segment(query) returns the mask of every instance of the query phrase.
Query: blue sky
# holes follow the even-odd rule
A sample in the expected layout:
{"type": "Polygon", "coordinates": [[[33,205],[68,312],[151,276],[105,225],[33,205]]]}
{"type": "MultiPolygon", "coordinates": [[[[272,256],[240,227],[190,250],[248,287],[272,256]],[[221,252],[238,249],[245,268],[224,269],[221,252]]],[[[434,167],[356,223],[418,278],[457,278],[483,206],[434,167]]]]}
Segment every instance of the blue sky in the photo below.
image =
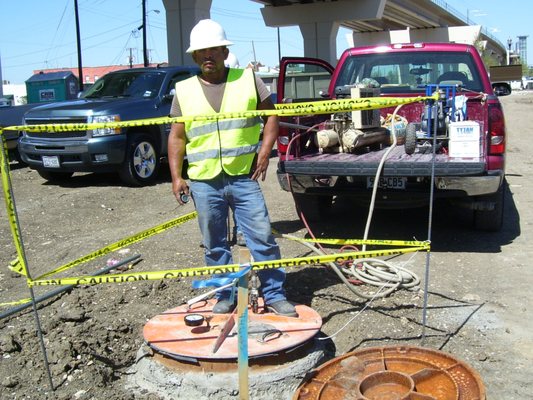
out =
{"type": "MultiPolygon", "coordinates": [[[[0,0],[0,52],[3,79],[15,83],[22,83],[33,75],[33,70],[62,67],[77,67],[74,0],[0,0]]],[[[81,39],[83,52],[83,65],[92,66],[115,64],[127,65],[130,48],[137,62],[142,63],[142,33],[136,29],[141,23],[141,0],[78,0],[79,7],[81,39]]],[[[278,61],[277,29],[265,27],[259,10],[262,5],[249,0],[212,0],[211,16],[225,27],[229,39],[235,43],[231,50],[243,65],[255,58],[264,64],[274,66],[278,61]]],[[[530,46],[533,41],[533,2],[522,0],[447,0],[448,5],[477,23],[481,24],[505,44],[510,37],[515,44],[518,35],[528,35],[528,63],[533,65],[533,51],[530,46]]],[[[167,61],[164,7],[161,0],[147,0],[148,19],[147,40],[152,62],[167,61]]],[[[303,41],[298,27],[280,28],[281,55],[303,56],[303,41]]],[[[348,31],[341,29],[337,39],[339,55],[347,45],[344,34],[348,31]]]]}

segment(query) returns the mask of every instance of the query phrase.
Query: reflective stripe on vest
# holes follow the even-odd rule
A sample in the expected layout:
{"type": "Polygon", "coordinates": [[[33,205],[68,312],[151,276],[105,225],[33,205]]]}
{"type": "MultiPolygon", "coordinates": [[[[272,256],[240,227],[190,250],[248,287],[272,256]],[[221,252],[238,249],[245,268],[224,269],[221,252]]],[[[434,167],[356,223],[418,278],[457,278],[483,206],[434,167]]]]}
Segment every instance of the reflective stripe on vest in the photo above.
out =
{"type": "MultiPolygon", "coordinates": [[[[241,175],[249,173],[258,147],[261,120],[258,116],[251,118],[241,118],[212,121],[190,121],[185,123],[187,142],[186,149],[188,165],[188,174],[191,179],[205,180],[214,178],[223,171],[230,175],[241,175]]],[[[255,78],[252,70],[230,69],[224,91],[220,112],[235,112],[251,110],[256,110],[258,102],[255,83],[255,78]]],[[[197,76],[176,83],[176,91],[181,110],[183,115],[207,115],[216,113],[211,106],[204,95],[202,87],[197,76]]]]}

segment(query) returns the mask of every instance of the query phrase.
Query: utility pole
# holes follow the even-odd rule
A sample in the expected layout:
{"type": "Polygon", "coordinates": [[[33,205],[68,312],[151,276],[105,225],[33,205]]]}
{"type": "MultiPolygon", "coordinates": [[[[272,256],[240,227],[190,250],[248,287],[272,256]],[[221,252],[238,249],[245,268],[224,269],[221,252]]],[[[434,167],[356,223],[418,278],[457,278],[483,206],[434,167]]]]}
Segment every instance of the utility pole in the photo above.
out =
{"type": "Polygon", "coordinates": [[[278,54],[278,64],[279,66],[279,61],[281,58],[281,52],[280,35],[280,29],[281,28],[277,27],[277,36],[278,54]]]}
{"type": "Polygon", "coordinates": [[[146,27],[146,0],[142,0],[142,24],[143,34],[142,38],[143,42],[143,53],[144,67],[146,67],[149,65],[147,48],[146,27]]]}
{"type": "Polygon", "coordinates": [[[79,85],[79,91],[83,91],[83,80],[82,57],[81,50],[80,31],[79,18],[78,5],[78,1],[74,0],[75,16],[76,26],[77,48],[78,67],[79,85]]]}
{"type": "Polygon", "coordinates": [[[510,65],[511,63],[511,56],[512,40],[510,37],[507,41],[508,46],[507,57],[507,65],[510,65]]]}
{"type": "Polygon", "coordinates": [[[255,50],[254,42],[252,41],[253,56],[254,62],[253,70],[256,71],[258,70],[257,65],[256,55],[255,50]]]}
{"type": "Polygon", "coordinates": [[[129,50],[129,68],[131,69],[133,66],[133,57],[132,52],[133,48],[130,47],[129,50]]]}

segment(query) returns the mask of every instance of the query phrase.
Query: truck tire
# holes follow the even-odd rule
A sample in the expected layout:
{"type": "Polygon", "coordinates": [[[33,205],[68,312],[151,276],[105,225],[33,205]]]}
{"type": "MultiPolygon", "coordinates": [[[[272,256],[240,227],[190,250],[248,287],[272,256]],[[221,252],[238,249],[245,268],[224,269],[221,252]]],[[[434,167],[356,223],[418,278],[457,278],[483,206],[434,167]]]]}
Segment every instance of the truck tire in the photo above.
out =
{"type": "Polygon", "coordinates": [[[37,170],[37,172],[41,177],[49,182],[54,183],[60,183],[65,181],[71,178],[73,174],[73,172],[57,172],[45,170],[37,170]]]}
{"type": "Polygon", "coordinates": [[[332,196],[311,195],[299,193],[293,193],[296,208],[299,218],[302,219],[299,213],[303,213],[304,217],[307,222],[317,222],[326,217],[332,206],[332,196]]]}
{"type": "Polygon", "coordinates": [[[160,156],[159,151],[152,137],[146,134],[140,133],[134,133],[128,140],[126,155],[124,162],[119,171],[119,176],[124,183],[135,186],[144,186],[153,183],[158,174],[160,165],[160,156]]]}
{"type": "Polygon", "coordinates": [[[504,202],[505,195],[504,184],[502,184],[496,193],[479,197],[475,200],[494,204],[494,208],[491,210],[474,210],[473,223],[475,229],[479,230],[496,232],[500,230],[503,224],[504,202]]]}
{"type": "Polygon", "coordinates": [[[406,129],[405,137],[405,141],[404,145],[406,154],[410,155],[414,153],[416,149],[416,124],[412,123],[408,123],[406,129]]]}

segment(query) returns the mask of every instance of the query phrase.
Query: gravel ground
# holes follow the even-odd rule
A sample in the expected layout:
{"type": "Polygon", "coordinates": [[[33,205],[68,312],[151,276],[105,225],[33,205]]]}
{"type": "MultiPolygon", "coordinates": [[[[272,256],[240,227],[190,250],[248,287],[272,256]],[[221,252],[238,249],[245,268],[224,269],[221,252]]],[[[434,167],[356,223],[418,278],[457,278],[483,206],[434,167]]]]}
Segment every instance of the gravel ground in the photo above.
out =
{"type": "MultiPolygon", "coordinates": [[[[508,154],[505,223],[501,232],[494,234],[475,232],[470,227],[470,214],[440,204],[436,206],[433,223],[429,281],[427,322],[422,340],[422,310],[424,294],[421,290],[400,290],[385,298],[373,301],[360,313],[367,302],[355,295],[325,266],[290,269],[286,284],[290,299],[314,308],[323,318],[322,335],[335,335],[327,342],[330,353],[337,355],[363,348],[394,344],[423,345],[450,353],[478,371],[485,383],[489,400],[519,400],[530,398],[532,390],[533,350],[530,287],[531,278],[533,201],[530,173],[533,130],[526,120],[533,102],[533,92],[519,92],[503,98],[508,126],[508,154]]],[[[143,340],[142,329],[146,320],[199,294],[191,288],[191,279],[181,279],[76,287],[39,304],[39,315],[55,391],[51,392],[36,331],[34,314],[31,308],[0,319],[0,398],[5,399],[159,399],[157,393],[136,392],[126,388],[127,378],[143,340]]],[[[123,187],[115,175],[77,174],[67,183],[61,185],[47,184],[34,172],[15,163],[11,165],[15,197],[30,273],[35,277],[99,248],[193,210],[192,203],[180,208],[172,198],[168,173],[154,186],[142,188],[123,187]]],[[[203,266],[198,225],[191,221],[180,226],[132,245],[124,251],[100,258],[62,274],[67,275],[91,274],[103,267],[110,257],[120,259],[139,254],[143,260],[133,266],[133,272],[203,266]]],[[[369,237],[378,239],[425,240],[428,236],[428,210],[379,211],[375,215],[369,237]]],[[[275,175],[276,158],[272,158],[268,177],[263,186],[274,228],[283,233],[303,237],[306,231],[296,215],[290,195],[280,190],[275,175]]],[[[24,279],[6,268],[16,256],[4,209],[0,210],[0,303],[30,297],[24,279]]],[[[339,201],[328,220],[311,227],[315,234],[324,237],[361,238],[368,211],[351,207],[347,202],[339,201]]],[[[424,279],[426,254],[393,258],[392,262],[403,263],[424,279]]],[[[286,258],[311,255],[306,247],[285,239],[278,240],[286,258]]],[[[38,297],[56,287],[35,287],[35,293],[38,297]]],[[[11,308],[5,305],[0,311],[5,312],[11,308]]]]}

